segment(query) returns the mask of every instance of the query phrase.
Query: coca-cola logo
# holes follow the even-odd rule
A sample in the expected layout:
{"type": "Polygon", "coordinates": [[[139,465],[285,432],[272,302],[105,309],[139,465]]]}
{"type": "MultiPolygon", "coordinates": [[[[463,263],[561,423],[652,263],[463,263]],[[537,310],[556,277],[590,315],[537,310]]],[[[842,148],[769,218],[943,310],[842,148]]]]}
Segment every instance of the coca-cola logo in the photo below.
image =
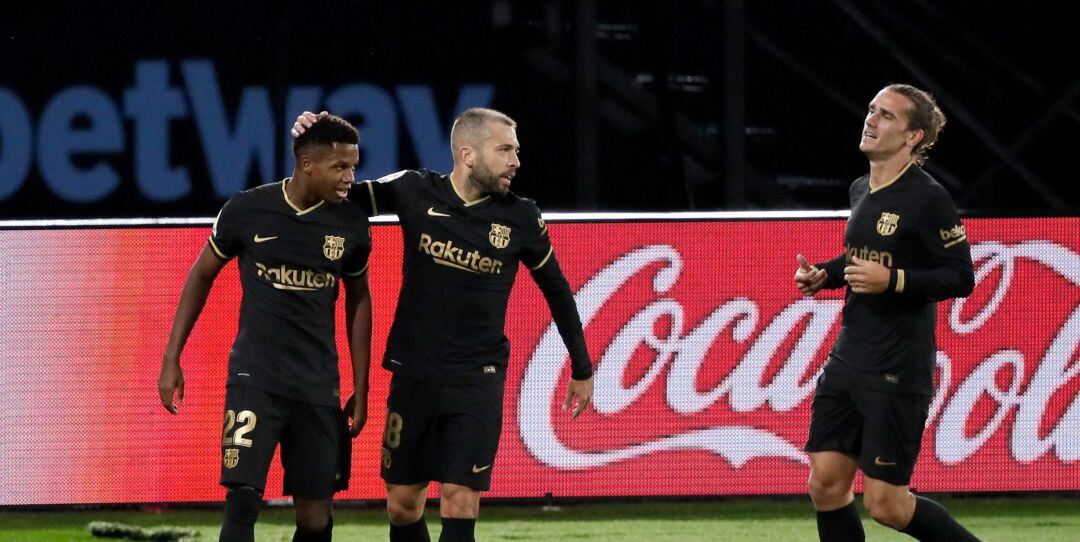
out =
{"type": "MultiPolygon", "coordinates": [[[[1010,456],[1020,462],[1034,461],[1049,453],[1063,461],[1080,460],[1080,396],[1074,394],[1068,407],[1043,436],[1047,409],[1056,392],[1072,383],[1080,376],[1080,362],[1075,359],[1080,338],[1080,307],[1074,306],[1039,360],[1028,359],[1017,349],[1004,349],[994,353],[975,367],[946,398],[953,374],[951,361],[942,351],[936,356],[941,378],[930,421],[934,421],[938,410],[935,455],[943,463],[958,463],[974,455],[1002,425],[1007,417],[1015,412],[1010,441],[1010,456]],[[966,430],[977,400],[987,396],[996,404],[992,416],[974,436],[968,436],[966,430]],[[1034,362],[1036,366],[1030,379],[1012,378],[1006,386],[1000,386],[996,376],[1008,367],[1014,375],[1030,374],[1027,365],[1034,362]]],[[[998,312],[1007,293],[1014,288],[1038,288],[1039,285],[1015,284],[1015,272],[1019,263],[1026,260],[1046,267],[1075,286],[1080,288],[1080,257],[1067,248],[1048,241],[1034,241],[1011,245],[989,241],[972,246],[972,257],[977,263],[975,275],[977,286],[994,274],[998,277],[988,301],[967,319],[961,318],[969,300],[956,300],[949,312],[948,325],[953,332],[963,335],[974,333],[982,327],[998,312]]]]}
{"type": "MultiPolygon", "coordinates": [[[[608,301],[632,278],[650,268],[652,301],[623,322],[601,355],[595,375],[594,408],[599,415],[616,416],[633,405],[666,374],[663,398],[672,415],[691,415],[722,407],[735,414],[769,409],[776,414],[809,407],[815,378],[805,378],[841,314],[842,299],[797,298],[768,320],[762,331],[759,303],[741,296],[722,303],[689,330],[681,302],[666,295],[683,274],[684,262],[675,246],[660,244],[637,248],[622,255],[586,281],[575,296],[586,331],[608,301]],[[722,332],[739,344],[754,339],[737,362],[707,357],[709,347],[722,332]],[[706,364],[726,364],[732,367],[718,385],[704,391],[696,389],[697,376],[706,364]],[[644,345],[650,353],[649,369],[627,386],[624,378],[632,353],[644,345]],[[655,324],[662,319],[670,323],[668,336],[657,336],[655,324]],[[767,363],[777,355],[785,357],[779,369],[766,372],[767,363]],[[778,351],[783,344],[791,345],[787,352],[778,351]]],[[[1075,390],[1062,414],[1047,427],[1047,407],[1057,391],[1076,386],[1080,365],[1075,359],[1080,335],[1080,311],[1075,305],[1039,360],[1026,359],[1021,350],[1005,348],[989,354],[954,384],[957,373],[945,352],[937,353],[938,385],[927,424],[936,424],[935,455],[942,464],[962,462],[977,452],[1013,413],[1010,455],[1018,462],[1034,461],[1049,453],[1063,461],[1080,460],[1080,403],[1075,390]],[[984,410],[987,398],[995,404],[991,415],[974,416],[975,409],[984,410]],[[1006,369],[1026,378],[1012,378],[1002,386],[999,375],[1006,369]],[[1034,362],[1038,367],[1032,372],[1024,366],[1034,362]]],[[[546,328],[524,371],[518,405],[518,422],[523,443],[531,455],[545,465],[562,470],[588,469],[673,450],[704,450],[720,456],[737,469],[754,458],[776,458],[806,464],[801,444],[755,421],[754,414],[739,418],[742,423],[714,424],[602,450],[577,450],[558,437],[552,413],[568,356],[553,323],[546,328]]],[[[948,330],[960,336],[974,333],[993,319],[1010,289],[1038,287],[1014,282],[1014,270],[1021,260],[1043,266],[1080,288],[1080,258],[1068,248],[1047,240],[1008,245],[989,241],[971,247],[976,267],[976,288],[990,289],[976,308],[966,299],[949,303],[948,330]]]]}

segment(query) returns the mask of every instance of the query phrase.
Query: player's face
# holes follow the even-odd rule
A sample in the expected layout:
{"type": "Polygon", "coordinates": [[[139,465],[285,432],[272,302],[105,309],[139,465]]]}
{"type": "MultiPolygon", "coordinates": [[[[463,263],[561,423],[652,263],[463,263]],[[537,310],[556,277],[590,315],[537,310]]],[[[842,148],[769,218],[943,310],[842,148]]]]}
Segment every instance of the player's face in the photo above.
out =
{"type": "Polygon", "coordinates": [[[486,125],[492,135],[482,142],[472,165],[470,176],[480,187],[482,192],[486,194],[502,195],[507,193],[512,180],[521,164],[518,155],[520,148],[514,128],[501,123],[490,122],[486,125]]]}
{"type": "Polygon", "coordinates": [[[860,150],[871,160],[883,160],[901,153],[910,153],[921,138],[921,132],[908,129],[908,111],[913,110],[915,105],[910,99],[898,93],[881,90],[870,103],[864,123],[859,146],[860,150]]]}
{"type": "Polygon", "coordinates": [[[358,146],[354,144],[342,143],[334,143],[332,148],[317,150],[313,158],[310,176],[311,184],[318,196],[322,199],[331,203],[339,203],[345,199],[355,180],[354,172],[359,159],[358,146]]]}

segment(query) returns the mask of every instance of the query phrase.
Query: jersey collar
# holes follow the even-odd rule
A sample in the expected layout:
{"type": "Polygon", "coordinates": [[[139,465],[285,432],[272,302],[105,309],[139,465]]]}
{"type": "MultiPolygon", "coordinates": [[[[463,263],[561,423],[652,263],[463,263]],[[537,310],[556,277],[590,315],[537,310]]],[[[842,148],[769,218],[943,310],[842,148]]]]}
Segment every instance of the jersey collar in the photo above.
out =
{"type": "Polygon", "coordinates": [[[913,161],[911,161],[893,178],[887,182],[876,188],[870,187],[869,193],[874,193],[894,184],[896,182],[908,172],[908,170],[916,163],[913,161]]]}
{"type": "Polygon", "coordinates": [[[483,202],[491,198],[491,195],[486,195],[480,198],[470,201],[466,201],[464,197],[460,193],[453,182],[452,173],[445,176],[453,192],[465,207],[470,207],[483,202]]]}
{"type": "Polygon", "coordinates": [[[326,200],[321,200],[317,203],[306,209],[302,209],[298,206],[290,199],[286,190],[286,184],[293,179],[289,177],[281,181],[281,188],[284,200],[289,207],[294,210],[297,216],[301,216],[310,213],[324,204],[326,200]]]}

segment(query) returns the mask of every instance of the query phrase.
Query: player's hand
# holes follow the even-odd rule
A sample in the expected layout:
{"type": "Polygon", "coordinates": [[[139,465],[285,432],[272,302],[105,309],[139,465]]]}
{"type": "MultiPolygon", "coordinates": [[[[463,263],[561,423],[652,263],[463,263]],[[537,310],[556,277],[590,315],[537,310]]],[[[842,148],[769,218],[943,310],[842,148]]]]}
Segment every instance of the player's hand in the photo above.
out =
{"type": "Polygon", "coordinates": [[[578,380],[570,379],[568,385],[568,391],[566,399],[563,406],[564,411],[573,407],[572,414],[572,419],[576,419],[586,408],[590,402],[593,395],[594,386],[592,377],[585,380],[578,380]]]}
{"type": "Polygon", "coordinates": [[[178,360],[166,358],[164,357],[158,381],[158,389],[162,405],[169,412],[174,415],[178,413],[179,405],[183,402],[184,392],[184,381],[183,372],[178,360]],[[176,400],[174,401],[174,391],[176,400]]]}
{"type": "Polygon", "coordinates": [[[805,295],[813,296],[824,287],[827,278],[827,274],[825,270],[812,266],[802,254],[798,254],[797,257],[798,266],[795,273],[794,279],[799,291],[805,295]]]}
{"type": "Polygon", "coordinates": [[[349,419],[349,432],[352,437],[357,437],[360,433],[366,422],[367,417],[366,404],[366,400],[358,400],[355,393],[349,397],[344,408],[345,413],[349,419]]]}
{"type": "Polygon", "coordinates": [[[303,111],[297,118],[291,130],[291,134],[294,138],[298,137],[302,134],[316,122],[321,118],[329,115],[328,111],[322,111],[317,115],[308,111],[303,111]]]}
{"type": "Polygon", "coordinates": [[[853,257],[851,263],[844,268],[844,279],[855,293],[875,294],[884,292],[888,287],[890,279],[890,270],[881,264],[853,257]]]}

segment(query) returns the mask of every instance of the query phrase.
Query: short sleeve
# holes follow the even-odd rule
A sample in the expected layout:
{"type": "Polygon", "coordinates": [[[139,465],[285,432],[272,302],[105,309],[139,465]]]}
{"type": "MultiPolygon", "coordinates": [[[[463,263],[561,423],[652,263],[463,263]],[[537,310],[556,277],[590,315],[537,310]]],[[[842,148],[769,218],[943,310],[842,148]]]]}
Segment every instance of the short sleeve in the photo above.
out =
{"type": "Polygon", "coordinates": [[[215,255],[224,260],[230,259],[238,255],[242,249],[242,235],[240,229],[243,223],[239,217],[241,205],[234,196],[222,207],[214,221],[211,234],[208,241],[211,248],[215,255]]]}
{"type": "Polygon", "coordinates": [[[350,191],[350,198],[361,204],[370,216],[375,216],[381,214],[395,214],[399,212],[401,198],[400,194],[408,178],[416,175],[416,172],[409,170],[402,170],[374,180],[360,181],[359,186],[350,191]]]}
{"type": "Polygon", "coordinates": [[[357,245],[349,254],[346,261],[343,263],[342,274],[348,277],[356,277],[362,275],[368,270],[372,245],[371,229],[366,219],[363,219],[363,225],[357,228],[356,241],[357,245]]]}
{"type": "Polygon", "coordinates": [[[530,200],[525,200],[527,207],[525,219],[526,224],[527,240],[521,251],[520,261],[530,269],[534,271],[543,267],[550,259],[553,253],[553,246],[549,236],[548,229],[540,211],[534,202],[530,200]]]}

